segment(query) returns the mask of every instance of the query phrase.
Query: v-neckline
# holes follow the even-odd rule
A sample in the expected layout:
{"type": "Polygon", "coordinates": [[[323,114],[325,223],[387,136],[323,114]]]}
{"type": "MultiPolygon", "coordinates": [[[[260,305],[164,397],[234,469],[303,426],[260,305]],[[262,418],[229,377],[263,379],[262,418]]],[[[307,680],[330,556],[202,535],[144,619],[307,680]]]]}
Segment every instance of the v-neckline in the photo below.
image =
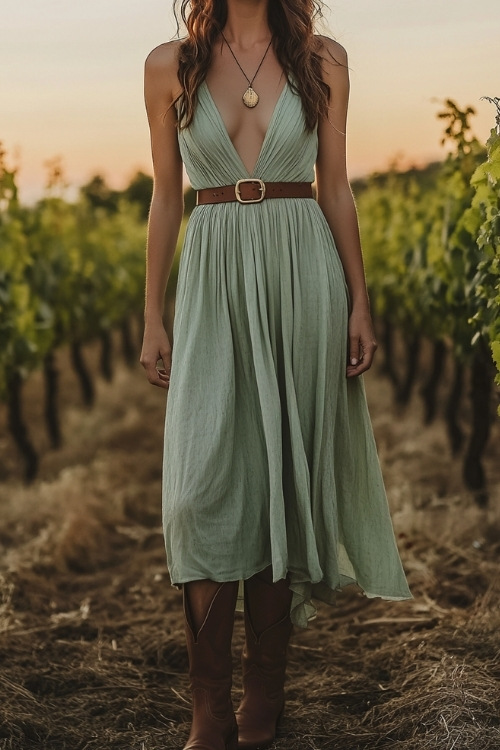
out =
{"type": "Polygon", "coordinates": [[[278,111],[286,90],[289,84],[287,78],[285,78],[285,83],[277,99],[272,112],[256,161],[251,172],[246,167],[229,134],[229,132],[205,79],[202,82],[207,93],[212,106],[222,130],[233,152],[246,174],[249,178],[254,177],[257,168],[260,162],[267,142],[273,127],[278,111]]]}

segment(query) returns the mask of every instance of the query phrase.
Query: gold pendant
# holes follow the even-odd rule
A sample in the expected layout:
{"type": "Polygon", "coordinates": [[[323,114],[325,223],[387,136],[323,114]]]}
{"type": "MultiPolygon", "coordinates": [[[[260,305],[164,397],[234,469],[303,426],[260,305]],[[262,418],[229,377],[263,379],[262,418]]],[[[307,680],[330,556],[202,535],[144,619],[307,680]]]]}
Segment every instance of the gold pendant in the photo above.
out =
{"type": "Polygon", "coordinates": [[[257,93],[253,89],[250,85],[243,95],[242,99],[244,103],[248,108],[252,108],[256,106],[259,101],[259,97],[257,93]]]}

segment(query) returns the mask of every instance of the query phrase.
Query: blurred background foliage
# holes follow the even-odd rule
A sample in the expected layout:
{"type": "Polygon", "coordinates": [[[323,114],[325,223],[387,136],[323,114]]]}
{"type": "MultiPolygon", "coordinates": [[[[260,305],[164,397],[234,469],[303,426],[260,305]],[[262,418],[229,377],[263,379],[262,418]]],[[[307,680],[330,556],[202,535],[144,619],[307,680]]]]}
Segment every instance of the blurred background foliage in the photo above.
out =
{"type": "MultiPolygon", "coordinates": [[[[498,122],[484,145],[472,133],[471,120],[475,110],[446,99],[437,115],[445,124],[442,142],[451,148],[444,161],[400,172],[395,163],[386,171],[352,183],[358,210],[367,275],[378,336],[382,344],[384,369],[393,384],[396,402],[407,404],[419,376],[419,354],[425,342],[433,351],[421,391],[425,404],[426,423],[439,414],[446,419],[452,452],[459,453],[465,440],[464,477],[483,503],[485,480],[480,463],[491,425],[495,383],[500,384],[500,285],[499,246],[500,224],[500,141],[498,122]],[[437,398],[447,359],[453,361],[453,374],[443,406],[437,398]],[[467,388],[471,394],[469,426],[460,425],[458,406],[467,388]]],[[[80,187],[77,201],[65,200],[66,183],[60,158],[48,161],[45,196],[32,206],[21,206],[18,197],[16,169],[9,167],[7,155],[0,149],[0,399],[9,403],[9,427],[26,460],[26,477],[36,475],[36,455],[22,418],[21,391],[23,382],[32,370],[44,369],[47,385],[47,412],[54,446],[59,442],[55,411],[57,372],[54,356],[59,347],[69,346],[86,404],[93,401],[92,377],[85,366],[82,345],[97,338],[102,340],[101,370],[108,379],[112,374],[112,330],[120,330],[126,361],[136,364],[142,336],[147,222],[153,187],[152,177],[138,170],[124,190],[113,190],[99,173],[80,187]]],[[[189,188],[185,195],[185,212],[166,295],[165,324],[171,336],[179,260],[187,218],[195,205],[195,192],[189,188]]]]}

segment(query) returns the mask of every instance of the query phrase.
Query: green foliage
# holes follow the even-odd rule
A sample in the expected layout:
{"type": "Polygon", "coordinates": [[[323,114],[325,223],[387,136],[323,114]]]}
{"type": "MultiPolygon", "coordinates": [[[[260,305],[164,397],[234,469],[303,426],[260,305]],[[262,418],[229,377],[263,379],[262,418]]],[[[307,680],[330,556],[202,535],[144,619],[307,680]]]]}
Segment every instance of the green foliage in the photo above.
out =
{"type": "MultiPolygon", "coordinates": [[[[471,316],[471,323],[476,329],[474,340],[482,336],[490,343],[493,359],[497,368],[496,381],[500,386],[500,212],[500,128],[492,129],[487,144],[487,160],[477,168],[472,177],[472,183],[475,193],[471,206],[464,215],[463,222],[467,231],[475,234],[482,257],[474,276],[475,310],[471,316]]],[[[497,117],[500,121],[500,109],[497,117]]]]}
{"type": "Polygon", "coordinates": [[[153,178],[139,170],[133,177],[129,184],[122,194],[123,198],[131,204],[136,204],[139,206],[141,219],[145,221],[147,220],[153,192],[153,178]]]}
{"type": "Polygon", "coordinates": [[[153,178],[142,171],[137,171],[126,188],[122,192],[110,188],[102,175],[96,174],[84,185],[80,189],[80,197],[94,209],[102,209],[109,213],[115,213],[118,209],[121,201],[137,207],[140,219],[145,222],[148,217],[153,191],[153,178]]]}
{"type": "MultiPolygon", "coordinates": [[[[451,142],[454,148],[443,163],[431,165],[420,174],[416,169],[403,174],[392,170],[359,183],[356,192],[367,274],[375,312],[411,334],[420,331],[432,339],[450,342],[458,358],[468,361],[480,341],[488,343],[500,374],[500,135],[493,129],[485,151],[470,130],[471,107],[463,112],[449,99],[438,116],[447,122],[443,142],[451,142]]],[[[72,205],[62,198],[63,175],[59,160],[50,161],[46,197],[30,210],[19,206],[15,170],[7,168],[4,152],[0,149],[0,244],[2,251],[0,270],[0,399],[5,396],[6,381],[15,372],[23,376],[40,366],[49,349],[74,340],[86,341],[142,309],[144,289],[146,218],[151,198],[152,182],[149,176],[138,172],[123,192],[112,191],[98,175],[82,188],[79,201],[72,205]]],[[[174,294],[185,224],[184,220],[166,294],[174,294]]]]}
{"type": "Polygon", "coordinates": [[[433,340],[445,340],[451,343],[458,359],[468,360],[481,339],[490,345],[497,365],[500,370],[500,324],[499,320],[500,290],[499,242],[500,226],[500,137],[493,130],[487,145],[487,153],[471,132],[469,120],[474,111],[469,107],[463,113],[452,100],[447,100],[443,111],[437,115],[447,123],[442,143],[451,141],[453,148],[436,174],[433,184],[419,181],[415,174],[388,173],[382,182],[379,175],[364,185],[357,199],[366,266],[375,312],[411,334],[417,329],[433,340]]]}
{"type": "Polygon", "coordinates": [[[95,174],[87,183],[80,187],[80,195],[89,205],[92,209],[103,209],[110,213],[114,213],[117,209],[119,197],[119,193],[111,189],[107,184],[103,176],[99,174],[95,174]]]}
{"type": "Polygon", "coordinates": [[[4,393],[8,380],[15,371],[19,372],[24,376],[36,366],[52,344],[52,312],[41,297],[34,293],[29,282],[29,276],[33,263],[25,231],[26,213],[19,207],[14,170],[9,170],[6,165],[4,152],[0,149],[0,245],[2,249],[0,269],[0,398],[4,393]]]}
{"type": "MultiPolygon", "coordinates": [[[[32,370],[40,367],[46,354],[53,348],[72,341],[86,341],[111,328],[132,314],[140,314],[143,305],[144,287],[146,226],[140,215],[140,207],[127,201],[117,193],[112,209],[103,201],[90,200],[87,185],[78,202],[71,204],[59,196],[64,181],[59,163],[50,163],[46,197],[31,208],[23,208],[18,204],[15,171],[7,168],[4,154],[0,151],[0,245],[2,249],[0,268],[0,399],[5,397],[8,380],[15,372],[24,377],[32,370]]],[[[105,184],[95,178],[90,182],[95,188],[99,183],[105,194],[105,184]]]]}

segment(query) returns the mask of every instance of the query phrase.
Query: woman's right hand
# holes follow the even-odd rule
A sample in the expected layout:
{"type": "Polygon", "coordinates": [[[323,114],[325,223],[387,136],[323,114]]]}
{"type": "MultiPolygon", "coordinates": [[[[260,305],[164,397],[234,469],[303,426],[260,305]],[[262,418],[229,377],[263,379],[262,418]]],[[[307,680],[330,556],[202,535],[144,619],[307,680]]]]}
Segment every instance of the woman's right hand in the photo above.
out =
{"type": "Polygon", "coordinates": [[[168,336],[162,323],[149,324],[147,323],[144,330],[143,343],[140,359],[140,363],[144,367],[148,380],[152,384],[165,389],[169,388],[172,350],[168,336]],[[158,368],[157,365],[160,359],[163,363],[163,368],[158,368]]]}

